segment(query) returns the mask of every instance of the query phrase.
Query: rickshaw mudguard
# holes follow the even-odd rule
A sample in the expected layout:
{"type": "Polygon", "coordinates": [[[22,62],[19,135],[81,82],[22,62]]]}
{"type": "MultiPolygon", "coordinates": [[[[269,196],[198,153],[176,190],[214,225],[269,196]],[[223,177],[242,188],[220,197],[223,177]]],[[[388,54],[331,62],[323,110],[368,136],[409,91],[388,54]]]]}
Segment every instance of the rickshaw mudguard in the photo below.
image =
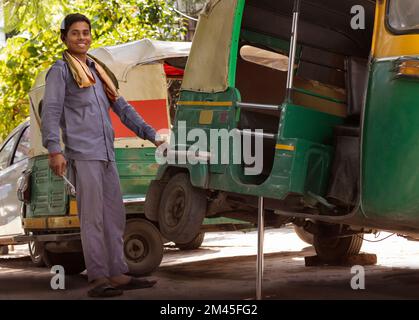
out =
{"type": "Polygon", "coordinates": [[[189,175],[191,184],[196,187],[203,188],[208,188],[209,184],[208,164],[194,164],[196,165],[180,164],[173,165],[169,164],[163,164],[165,165],[160,165],[158,170],[154,181],[163,181],[178,172],[187,172],[189,175]]]}
{"type": "Polygon", "coordinates": [[[151,181],[147,192],[145,205],[144,208],[145,215],[150,221],[158,221],[158,214],[161,196],[168,181],[174,174],[181,172],[187,172],[189,175],[190,181],[193,186],[201,188],[208,188],[208,166],[202,164],[190,166],[186,165],[181,165],[161,164],[158,169],[154,180],[151,181]]]}

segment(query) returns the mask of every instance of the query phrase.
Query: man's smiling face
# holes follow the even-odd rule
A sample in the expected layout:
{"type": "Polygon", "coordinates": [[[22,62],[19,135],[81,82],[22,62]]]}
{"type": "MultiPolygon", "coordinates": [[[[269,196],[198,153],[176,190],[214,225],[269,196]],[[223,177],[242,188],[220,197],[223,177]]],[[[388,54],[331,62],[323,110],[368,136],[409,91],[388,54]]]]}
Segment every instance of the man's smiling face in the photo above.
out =
{"type": "Polygon", "coordinates": [[[64,42],[68,49],[71,54],[78,55],[85,55],[88,51],[90,47],[92,39],[91,34],[89,27],[87,23],[83,21],[73,23],[70,27],[69,30],[65,38],[64,42]]]}

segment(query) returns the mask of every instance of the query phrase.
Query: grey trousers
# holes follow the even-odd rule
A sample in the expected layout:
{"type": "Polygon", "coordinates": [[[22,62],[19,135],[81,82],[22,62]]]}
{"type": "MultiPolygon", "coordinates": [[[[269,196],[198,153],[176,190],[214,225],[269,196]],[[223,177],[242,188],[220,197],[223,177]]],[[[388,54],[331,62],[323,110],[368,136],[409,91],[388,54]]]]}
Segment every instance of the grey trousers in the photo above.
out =
{"type": "Polygon", "coordinates": [[[115,162],[95,161],[87,161],[71,160],[69,168],[71,177],[75,184],[77,194],[76,196],[80,222],[81,236],[82,243],[88,278],[89,282],[99,278],[117,276],[128,272],[128,268],[124,259],[123,246],[123,237],[126,219],[118,173],[115,162]]]}

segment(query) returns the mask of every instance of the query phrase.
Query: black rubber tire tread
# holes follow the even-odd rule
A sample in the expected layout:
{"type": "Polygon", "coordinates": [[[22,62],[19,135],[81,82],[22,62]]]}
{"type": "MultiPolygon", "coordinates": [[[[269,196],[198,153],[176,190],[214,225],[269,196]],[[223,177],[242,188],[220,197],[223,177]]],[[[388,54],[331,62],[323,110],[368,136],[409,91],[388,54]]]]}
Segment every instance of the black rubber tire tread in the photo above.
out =
{"type": "Polygon", "coordinates": [[[160,203],[158,219],[159,223],[159,227],[163,237],[170,241],[177,243],[187,243],[193,240],[199,233],[206,213],[207,201],[205,190],[192,186],[189,179],[189,175],[185,173],[178,173],[172,177],[168,183],[164,188],[160,203]],[[184,209],[180,218],[171,225],[168,223],[167,219],[169,216],[173,217],[170,212],[174,206],[176,197],[182,192],[184,199],[184,209]]]}
{"type": "Polygon", "coordinates": [[[177,248],[178,248],[185,251],[188,250],[194,250],[200,248],[203,242],[205,237],[205,233],[204,232],[200,232],[193,240],[187,243],[176,243],[177,248]]]}
{"type": "Polygon", "coordinates": [[[343,237],[332,237],[330,231],[326,234],[321,232],[324,228],[320,228],[320,232],[320,233],[314,235],[314,240],[313,244],[315,248],[316,252],[320,259],[327,262],[335,262],[340,261],[350,256],[355,255],[359,253],[363,243],[363,239],[360,235],[356,234],[351,235],[343,237]]]}

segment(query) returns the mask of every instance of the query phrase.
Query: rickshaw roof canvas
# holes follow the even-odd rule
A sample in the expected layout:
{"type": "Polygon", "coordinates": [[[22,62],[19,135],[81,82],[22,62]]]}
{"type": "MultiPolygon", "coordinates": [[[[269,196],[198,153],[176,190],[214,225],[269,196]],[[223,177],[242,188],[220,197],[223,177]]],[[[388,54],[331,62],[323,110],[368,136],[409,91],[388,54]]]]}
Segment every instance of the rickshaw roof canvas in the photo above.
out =
{"type": "Polygon", "coordinates": [[[107,46],[95,49],[89,53],[101,60],[103,62],[112,70],[119,81],[125,81],[128,73],[130,69],[138,65],[151,63],[171,58],[188,57],[191,46],[191,42],[181,42],[161,41],[145,39],[113,46],[107,46]]]}

